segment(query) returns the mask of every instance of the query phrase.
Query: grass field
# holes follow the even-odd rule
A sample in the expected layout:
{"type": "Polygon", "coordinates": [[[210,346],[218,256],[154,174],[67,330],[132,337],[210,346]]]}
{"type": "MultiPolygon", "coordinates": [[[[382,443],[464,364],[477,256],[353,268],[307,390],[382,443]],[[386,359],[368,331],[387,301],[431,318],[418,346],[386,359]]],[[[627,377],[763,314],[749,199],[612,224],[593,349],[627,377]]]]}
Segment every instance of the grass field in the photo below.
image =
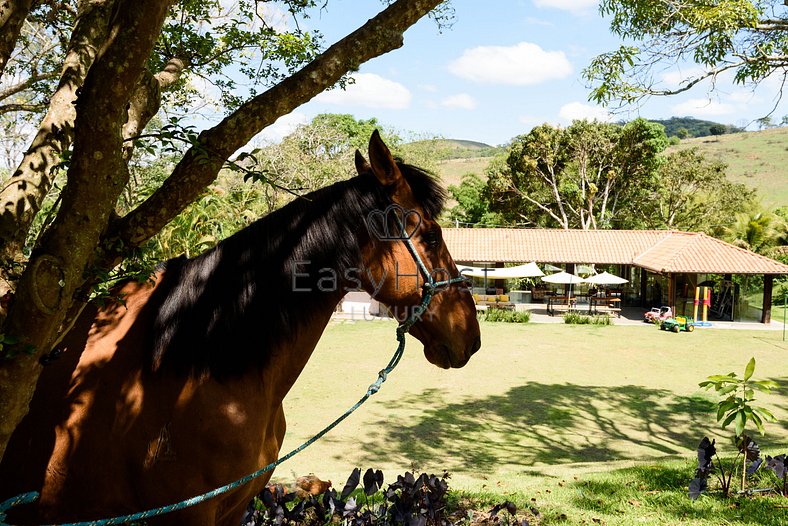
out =
{"type": "Polygon", "coordinates": [[[720,160],[729,166],[727,173],[731,181],[743,183],[749,187],[757,189],[764,203],[768,206],[788,206],[788,178],[786,168],[788,164],[788,128],[777,128],[768,130],[689,139],[683,140],[675,149],[697,147],[709,157],[720,160]]]}
{"type": "Polygon", "coordinates": [[[472,157],[474,158],[451,159],[440,162],[437,170],[444,187],[451,185],[460,185],[462,176],[468,173],[473,173],[485,180],[486,178],[485,171],[492,157],[472,157]]]}
{"type": "MultiPolygon", "coordinates": [[[[645,326],[575,326],[559,324],[483,324],[483,347],[464,369],[443,371],[426,362],[419,343],[410,338],[404,359],[377,395],[330,434],[279,468],[274,479],[292,480],[292,476],[313,472],[340,485],[354,467],[382,469],[389,481],[406,470],[452,473],[451,487],[483,496],[486,492],[502,497],[537,498],[547,508],[575,510],[571,500],[583,493],[582,484],[611,484],[610,476],[634,480],[650,470],[680,478],[685,488],[692,473],[696,446],[705,433],[726,445],[728,432],[720,432],[713,416],[713,397],[696,385],[710,374],[740,373],[751,356],[757,357],[756,379],[771,378],[783,384],[779,392],[762,398],[761,402],[772,410],[781,422],[767,424],[767,435],[757,440],[767,452],[788,449],[788,346],[779,331],[749,331],[710,329],[676,335],[645,326]]],[[[359,399],[395,350],[394,325],[383,321],[330,325],[315,354],[285,402],[288,427],[283,453],[300,444],[359,399]]],[[[609,524],[625,524],[597,509],[609,524]]]]}

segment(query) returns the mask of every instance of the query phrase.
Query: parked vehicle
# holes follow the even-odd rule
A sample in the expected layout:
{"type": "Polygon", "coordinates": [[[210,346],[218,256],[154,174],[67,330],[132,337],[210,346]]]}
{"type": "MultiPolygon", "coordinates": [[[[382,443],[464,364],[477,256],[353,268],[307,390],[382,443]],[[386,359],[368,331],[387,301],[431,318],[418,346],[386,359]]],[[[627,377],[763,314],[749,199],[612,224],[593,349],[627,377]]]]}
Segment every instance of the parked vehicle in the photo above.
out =
{"type": "Polygon", "coordinates": [[[660,322],[668,318],[672,317],[672,309],[668,306],[663,306],[661,307],[654,307],[649,311],[644,313],[644,322],[649,323],[653,323],[658,320],[660,322]]]}
{"type": "Polygon", "coordinates": [[[661,322],[660,327],[661,330],[669,330],[675,333],[679,333],[680,331],[693,332],[695,328],[694,318],[685,316],[677,316],[668,318],[661,322]]]}

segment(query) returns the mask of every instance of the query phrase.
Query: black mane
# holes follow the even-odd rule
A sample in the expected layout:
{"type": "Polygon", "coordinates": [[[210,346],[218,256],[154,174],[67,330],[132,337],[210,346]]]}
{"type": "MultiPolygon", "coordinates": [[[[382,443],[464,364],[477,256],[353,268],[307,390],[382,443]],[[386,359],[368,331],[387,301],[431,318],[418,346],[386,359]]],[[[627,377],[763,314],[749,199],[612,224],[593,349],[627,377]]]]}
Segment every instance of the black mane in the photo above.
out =
{"type": "MultiPolygon", "coordinates": [[[[262,366],[276,344],[293,336],[302,324],[308,323],[318,313],[334,307],[344,294],[341,280],[336,292],[319,290],[318,281],[327,274],[319,269],[333,269],[340,277],[347,269],[360,267],[362,246],[370,240],[364,221],[371,210],[383,210],[391,203],[390,190],[382,186],[370,172],[313,192],[262,218],[193,259],[177,258],[166,262],[163,280],[155,292],[160,301],[153,326],[151,368],[169,367],[195,374],[211,374],[217,377],[239,374],[250,366],[262,366]]],[[[398,164],[417,200],[431,217],[439,216],[446,195],[429,173],[408,165],[398,164]]]]}

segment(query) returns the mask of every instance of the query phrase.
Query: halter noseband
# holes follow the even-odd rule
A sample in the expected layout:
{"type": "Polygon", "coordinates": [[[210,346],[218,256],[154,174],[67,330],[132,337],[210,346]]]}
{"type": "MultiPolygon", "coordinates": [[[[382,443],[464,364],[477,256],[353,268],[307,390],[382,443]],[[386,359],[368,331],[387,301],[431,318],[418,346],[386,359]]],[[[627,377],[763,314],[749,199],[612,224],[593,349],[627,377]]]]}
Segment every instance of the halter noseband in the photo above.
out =
{"type": "MultiPolygon", "coordinates": [[[[438,292],[441,287],[446,287],[456,283],[467,283],[469,279],[461,275],[446,280],[436,281],[429,270],[428,270],[409,236],[403,236],[402,239],[409,251],[422,275],[424,276],[425,282],[422,288],[423,290],[421,303],[415,307],[408,318],[400,324],[397,330],[398,338],[401,332],[404,338],[404,333],[408,332],[412,325],[421,318],[421,316],[427,308],[434,294],[438,292]]],[[[401,232],[405,232],[404,226],[399,218],[397,218],[400,224],[401,232]]]]}

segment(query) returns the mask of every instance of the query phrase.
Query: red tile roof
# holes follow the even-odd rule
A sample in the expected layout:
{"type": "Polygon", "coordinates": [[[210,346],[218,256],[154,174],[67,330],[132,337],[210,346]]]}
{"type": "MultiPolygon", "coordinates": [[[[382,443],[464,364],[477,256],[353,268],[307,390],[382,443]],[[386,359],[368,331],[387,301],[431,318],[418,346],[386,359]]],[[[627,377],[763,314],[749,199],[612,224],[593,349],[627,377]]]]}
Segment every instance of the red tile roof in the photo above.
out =
{"type": "Polygon", "coordinates": [[[635,265],[655,272],[672,273],[761,274],[788,274],[788,266],[700,233],[654,230],[581,230],[482,228],[444,228],[443,234],[452,255],[457,262],[497,262],[512,263],[519,262],[622,264],[635,265]]]}

